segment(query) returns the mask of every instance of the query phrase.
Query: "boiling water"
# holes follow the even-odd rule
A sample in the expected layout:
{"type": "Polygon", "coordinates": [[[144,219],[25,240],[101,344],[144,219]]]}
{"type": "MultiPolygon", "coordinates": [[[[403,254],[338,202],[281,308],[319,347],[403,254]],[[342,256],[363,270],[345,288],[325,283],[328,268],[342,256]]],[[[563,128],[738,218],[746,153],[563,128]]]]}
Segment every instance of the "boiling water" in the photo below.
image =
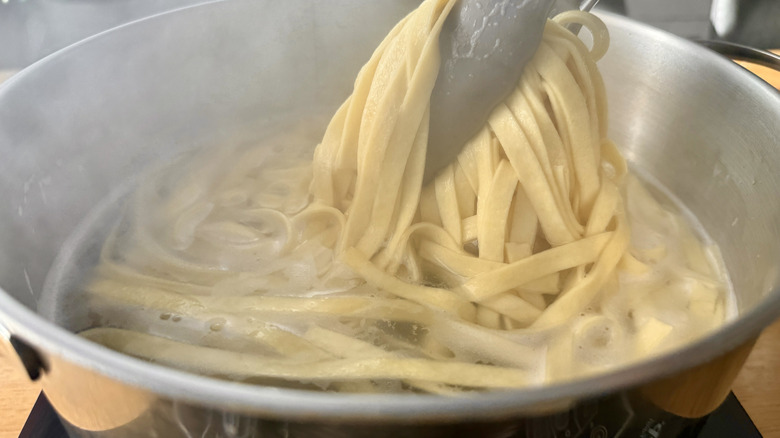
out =
{"type": "MultiPolygon", "coordinates": [[[[69,330],[78,332],[94,326],[97,315],[90,315],[90,309],[84,306],[81,287],[89,278],[100,257],[101,250],[108,237],[127,212],[126,205],[134,192],[145,178],[159,176],[169,170],[181,165],[185,166],[192,161],[205,156],[214,156],[210,147],[203,147],[162,162],[153,163],[149,168],[125,181],[116,184],[112,191],[92,208],[63,244],[45,280],[37,310],[48,319],[69,330]]],[[[294,153],[306,154],[309,158],[314,147],[322,137],[322,127],[326,124],[332,109],[319,108],[312,111],[288,114],[251,127],[251,134],[237,139],[232,149],[235,153],[253,145],[268,143],[268,137],[274,137],[274,132],[295,130],[294,153]],[[304,125],[310,129],[295,129],[300,123],[291,124],[290,120],[308,120],[304,125]]],[[[268,150],[274,154],[274,146],[270,145],[268,150]]],[[[223,151],[220,156],[230,155],[223,151]]]]}
{"type": "MultiPolygon", "coordinates": [[[[621,293],[608,294],[561,328],[532,333],[508,330],[493,339],[517,344],[517,354],[497,353],[461,338],[467,327],[431,335],[435,330],[417,322],[305,314],[303,317],[281,312],[207,309],[189,315],[160,309],[166,306],[129,301],[123,304],[87,293],[101,259],[101,250],[110,238],[118,250],[107,256],[157,275],[163,282],[179,281],[184,293],[198,297],[243,298],[261,293],[265,297],[387,297],[382,291],[365,285],[356,276],[333,261],[332,243],[313,247],[315,256],[302,255],[274,271],[275,257],[247,257],[244,243],[267,237],[270,253],[276,254],[278,228],[260,226],[260,234],[247,234],[243,228],[230,227],[227,221],[213,220],[213,224],[193,240],[194,227],[200,227],[205,217],[218,216],[236,205],[244,205],[254,189],[205,195],[215,204],[200,210],[190,205],[170,209],[155,202],[168,200],[183,180],[200,189],[177,195],[181,199],[196,199],[204,191],[231,179],[231,165],[258,178],[256,188],[264,205],[293,216],[307,205],[307,168],[312,148],[322,133],[304,130],[260,142],[261,145],[196,153],[159,167],[134,180],[125,182],[87,214],[83,222],[66,242],[46,280],[40,313],[75,333],[96,327],[116,327],[225,351],[247,353],[260,357],[279,358],[280,346],[293,348],[314,327],[326,329],[331,336],[352,336],[367,345],[383,349],[374,354],[528,368],[529,385],[565,380],[621,366],[693,341],[736,315],[735,299],[717,251],[698,222],[679,202],[647,175],[641,175],[645,186],[666,210],[632,208],[632,199],[646,195],[639,183],[629,183],[623,193],[634,193],[627,197],[633,244],[648,251],[649,257],[669,258],[667,264],[684,263],[665,253],[652,256],[652,249],[664,244],[676,251],[662,228],[687,224],[704,249],[702,252],[712,276],[690,271],[690,278],[700,278],[720,295],[702,304],[705,298],[690,298],[698,292],[686,282],[650,293],[653,271],[640,278],[621,277],[621,293]],[[131,231],[145,223],[167,248],[153,257],[167,257],[168,253],[184,254],[183,263],[195,266],[196,277],[157,272],[151,253],[134,252],[139,243],[139,233],[131,231]],[[303,175],[296,188],[262,179],[262,172],[293,169],[303,175]],[[269,271],[265,284],[247,283],[243,273],[269,271]],[[415,348],[432,336],[439,347],[422,353],[415,348]],[[640,321],[647,331],[625,332],[625,321],[640,321]],[[343,271],[324,282],[316,271],[326,264],[329,272],[343,271]],[[213,241],[227,242],[237,249],[233,252],[220,252],[213,241]],[[644,306],[624,314],[641,293],[644,306]],[[282,336],[281,344],[266,343],[269,337],[282,336]],[[603,316],[611,312],[622,315],[620,320],[603,316]],[[225,272],[239,273],[223,278],[225,272]]],[[[335,384],[329,380],[281,379],[183,366],[187,370],[267,385],[358,391],[432,390],[424,386],[412,387],[393,380],[374,380],[370,385],[335,384]]],[[[299,362],[315,363],[330,357],[316,349],[306,354],[289,353],[299,362]]],[[[274,222],[271,215],[259,221],[274,222]]]]}

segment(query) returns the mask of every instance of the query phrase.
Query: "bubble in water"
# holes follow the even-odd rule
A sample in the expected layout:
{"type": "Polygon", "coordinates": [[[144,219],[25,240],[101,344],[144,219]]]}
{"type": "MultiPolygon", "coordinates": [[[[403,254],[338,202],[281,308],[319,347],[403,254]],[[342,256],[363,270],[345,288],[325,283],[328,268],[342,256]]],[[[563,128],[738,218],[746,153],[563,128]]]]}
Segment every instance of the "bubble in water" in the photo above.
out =
{"type": "Polygon", "coordinates": [[[206,323],[208,326],[210,331],[215,332],[221,331],[225,326],[227,322],[228,321],[224,318],[218,317],[219,318],[214,318],[207,321],[206,323]]]}

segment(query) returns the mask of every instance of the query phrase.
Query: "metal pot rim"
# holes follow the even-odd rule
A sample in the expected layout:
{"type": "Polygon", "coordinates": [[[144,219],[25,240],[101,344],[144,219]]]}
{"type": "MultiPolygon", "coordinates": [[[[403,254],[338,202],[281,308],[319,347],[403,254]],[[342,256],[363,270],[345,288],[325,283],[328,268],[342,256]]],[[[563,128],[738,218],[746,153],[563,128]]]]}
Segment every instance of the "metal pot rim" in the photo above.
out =
{"type": "MultiPolygon", "coordinates": [[[[299,390],[272,388],[226,381],[193,374],[153,364],[118,353],[88,341],[46,320],[17,301],[0,288],[0,328],[5,325],[8,332],[0,331],[0,335],[12,334],[35,348],[121,382],[143,388],[166,397],[202,405],[220,406],[256,414],[295,419],[365,422],[370,421],[415,422],[431,422],[462,419],[495,419],[528,412],[532,407],[536,413],[542,406],[559,407],[563,404],[616,392],[701,364],[748,341],[780,315],[780,288],[768,291],[763,303],[699,341],[647,360],[600,375],[552,385],[508,391],[472,394],[455,398],[427,395],[371,395],[319,393],[299,390]]],[[[694,43],[618,15],[599,13],[611,29],[621,29],[653,39],[677,50],[683,50],[716,68],[741,70],[738,66],[694,43]]],[[[47,68],[51,58],[67,56],[69,52],[88,48],[92,40],[122,32],[124,28],[165,19],[170,14],[185,14],[191,9],[221,7],[228,2],[218,0],[213,2],[175,10],[133,22],[102,33],[61,50],[41,60],[19,73],[0,88],[0,93],[33,71],[47,68]]],[[[780,96],[770,86],[746,71],[734,71],[735,75],[752,86],[780,111],[780,96]]]]}

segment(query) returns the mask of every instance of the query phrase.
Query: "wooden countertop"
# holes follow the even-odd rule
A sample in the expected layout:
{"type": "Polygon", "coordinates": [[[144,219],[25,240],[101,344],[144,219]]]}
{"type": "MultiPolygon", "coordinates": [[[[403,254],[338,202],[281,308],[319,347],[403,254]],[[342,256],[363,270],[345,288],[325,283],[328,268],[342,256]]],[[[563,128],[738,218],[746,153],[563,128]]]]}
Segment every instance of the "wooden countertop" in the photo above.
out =
{"type": "MultiPolygon", "coordinates": [[[[780,438],[780,379],[777,374],[780,369],[780,320],[764,331],[734,385],[733,391],[765,438],[780,438]]],[[[40,384],[36,382],[31,383],[22,370],[12,365],[9,359],[0,355],[0,438],[17,438],[40,391],[40,384]]],[[[780,89],[780,72],[760,67],[747,66],[752,70],[780,89]]]]}
{"type": "Polygon", "coordinates": [[[0,356],[0,414],[0,438],[17,438],[40,392],[40,383],[30,383],[28,378],[17,364],[10,361],[8,357],[0,356]]]}

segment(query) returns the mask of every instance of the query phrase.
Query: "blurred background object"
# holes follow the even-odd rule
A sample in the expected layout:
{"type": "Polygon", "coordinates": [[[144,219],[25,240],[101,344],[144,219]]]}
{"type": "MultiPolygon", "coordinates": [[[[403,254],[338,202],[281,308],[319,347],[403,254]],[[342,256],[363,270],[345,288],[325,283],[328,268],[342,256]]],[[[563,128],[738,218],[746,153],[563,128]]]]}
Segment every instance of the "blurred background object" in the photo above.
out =
{"type": "Polygon", "coordinates": [[[601,0],[597,8],[619,13],[687,38],[694,39],[718,39],[764,49],[776,48],[780,47],[780,1],[774,0],[601,0]]]}
{"type": "Polygon", "coordinates": [[[640,21],[646,22],[655,26],[687,38],[702,39],[710,37],[710,12],[715,0],[624,0],[627,15],[640,21]]]}
{"type": "MultiPolygon", "coordinates": [[[[18,70],[53,52],[77,41],[105,30],[140,18],[166,11],[205,2],[205,0],[0,0],[0,70],[18,70]]],[[[619,13],[690,39],[721,39],[764,49],[780,47],[780,1],[776,0],[601,0],[597,9],[619,13]]]]}

